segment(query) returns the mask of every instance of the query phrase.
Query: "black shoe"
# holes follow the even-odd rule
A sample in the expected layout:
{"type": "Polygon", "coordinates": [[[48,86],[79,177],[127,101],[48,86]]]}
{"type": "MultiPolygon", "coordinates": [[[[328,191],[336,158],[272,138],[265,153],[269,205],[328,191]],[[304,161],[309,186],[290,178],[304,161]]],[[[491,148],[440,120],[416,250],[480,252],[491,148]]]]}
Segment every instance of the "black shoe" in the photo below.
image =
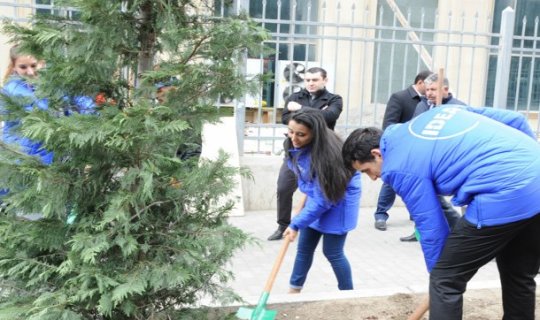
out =
{"type": "Polygon", "coordinates": [[[385,220],[376,220],[375,224],[375,228],[379,230],[384,231],[387,229],[387,225],[385,220]]]}
{"type": "Polygon", "coordinates": [[[418,241],[414,232],[411,235],[403,237],[400,237],[400,241],[405,242],[411,242],[418,241]]]}
{"type": "Polygon", "coordinates": [[[279,240],[283,239],[283,234],[285,230],[286,229],[278,228],[273,234],[269,236],[267,240],[271,241],[275,240],[279,240]]]}

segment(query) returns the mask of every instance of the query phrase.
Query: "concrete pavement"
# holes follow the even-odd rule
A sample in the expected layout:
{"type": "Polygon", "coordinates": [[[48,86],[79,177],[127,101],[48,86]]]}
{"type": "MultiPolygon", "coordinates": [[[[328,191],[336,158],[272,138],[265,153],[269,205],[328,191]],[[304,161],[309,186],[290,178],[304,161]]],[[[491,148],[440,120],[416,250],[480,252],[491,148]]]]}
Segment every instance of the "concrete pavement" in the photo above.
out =
{"type": "MultiPolygon", "coordinates": [[[[268,303],[326,300],[331,299],[390,295],[398,293],[426,293],[428,288],[428,276],[419,242],[400,242],[399,237],[412,234],[413,224],[408,218],[408,213],[404,207],[392,207],[387,231],[379,231],[374,228],[373,208],[361,207],[358,228],[349,233],[345,249],[352,268],[355,291],[338,291],[336,280],[330,265],[322,253],[320,243],[316,252],[313,265],[310,271],[302,293],[294,295],[288,294],[288,281],[294,261],[297,242],[291,244],[273,286],[268,303]]],[[[244,216],[231,217],[230,222],[260,240],[255,244],[249,245],[235,255],[230,266],[235,275],[235,280],[230,285],[247,303],[256,304],[263,289],[283,241],[267,241],[266,238],[277,228],[275,210],[271,211],[247,211],[244,216]]],[[[469,284],[468,289],[495,288],[500,287],[496,264],[492,261],[478,271],[469,284]]]]}

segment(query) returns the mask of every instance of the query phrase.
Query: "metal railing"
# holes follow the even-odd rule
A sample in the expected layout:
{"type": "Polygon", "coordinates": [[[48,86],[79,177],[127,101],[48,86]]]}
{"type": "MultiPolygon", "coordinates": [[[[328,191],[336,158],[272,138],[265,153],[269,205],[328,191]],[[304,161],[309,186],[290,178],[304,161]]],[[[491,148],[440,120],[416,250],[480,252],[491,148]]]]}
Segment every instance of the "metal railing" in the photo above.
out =
{"type": "MultiPolygon", "coordinates": [[[[443,16],[434,8],[403,11],[393,0],[379,1],[379,6],[375,8],[353,4],[346,6],[340,2],[316,0],[261,1],[257,8],[249,8],[249,0],[235,0],[232,7],[226,7],[223,0],[216,0],[215,14],[222,16],[248,10],[253,18],[269,31],[270,39],[261,45],[268,46],[274,53],[269,56],[250,57],[248,52],[242,69],[248,76],[259,73],[274,74],[273,79],[262,85],[260,93],[230,102],[236,114],[240,153],[280,154],[285,126],[280,123],[285,91],[294,88],[298,89],[303,83],[294,83],[306,67],[319,66],[327,69],[329,77],[328,89],[344,98],[344,108],[335,130],[344,137],[353,129],[363,126],[380,126],[388,98],[391,93],[407,87],[419,71],[425,69],[437,70],[442,67],[450,82],[450,89],[455,97],[472,105],[501,107],[520,111],[526,114],[536,132],[540,133],[538,114],[540,106],[540,42],[538,17],[534,19],[532,28],[526,19],[515,22],[515,11],[508,7],[501,15],[501,28],[499,32],[492,32],[493,18],[478,13],[454,15],[450,12],[443,16]]],[[[1,1],[1,17],[23,22],[28,21],[28,14],[43,10],[54,10],[60,14],[69,14],[74,10],[46,5],[34,2],[1,1]]]]}
{"type": "MultiPolygon", "coordinates": [[[[260,95],[237,101],[236,110],[251,116],[237,123],[240,129],[239,143],[242,153],[280,154],[282,150],[283,134],[286,130],[280,119],[285,88],[293,82],[283,74],[286,67],[293,63],[303,63],[305,68],[317,65],[326,69],[329,74],[329,90],[344,97],[344,108],[335,130],[344,137],[353,129],[363,126],[381,126],[386,102],[391,93],[405,88],[410,85],[418,71],[425,69],[437,70],[443,67],[450,82],[450,90],[455,97],[471,105],[480,106],[491,106],[522,111],[530,120],[531,126],[539,133],[538,111],[540,107],[540,51],[537,16],[532,34],[525,34],[525,20],[521,24],[521,35],[514,35],[514,9],[506,8],[501,15],[501,32],[492,32],[491,16],[481,17],[479,13],[441,16],[436,10],[428,14],[426,10],[402,12],[393,1],[387,0],[374,12],[369,9],[353,5],[345,7],[338,2],[324,2],[317,7],[319,20],[314,21],[308,12],[303,20],[295,19],[291,12],[289,19],[268,15],[264,9],[255,20],[270,30],[271,38],[264,44],[275,49],[276,53],[269,57],[259,57],[258,70],[247,70],[247,72],[274,73],[274,80],[264,86],[271,86],[274,94],[268,94],[263,88],[260,95]],[[300,55],[294,52],[300,47],[300,55]]],[[[312,10],[313,5],[320,1],[309,1],[310,6],[304,7],[305,11],[312,10]]],[[[278,0],[277,13],[285,12],[278,0]]],[[[298,9],[292,4],[289,9],[293,12],[298,9]]],[[[263,1],[263,10],[270,2],[263,1]]]]}

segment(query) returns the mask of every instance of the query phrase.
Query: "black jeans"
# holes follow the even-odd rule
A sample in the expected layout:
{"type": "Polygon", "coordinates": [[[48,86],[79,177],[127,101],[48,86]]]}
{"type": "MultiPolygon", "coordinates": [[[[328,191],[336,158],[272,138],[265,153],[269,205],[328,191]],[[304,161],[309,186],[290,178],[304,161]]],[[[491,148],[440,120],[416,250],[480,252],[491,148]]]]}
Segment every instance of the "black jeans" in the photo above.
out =
{"type": "Polygon", "coordinates": [[[540,268],[540,213],[535,217],[525,220],[498,226],[478,228],[462,218],[455,225],[448,238],[439,260],[430,274],[430,319],[437,320],[457,320],[462,319],[463,295],[466,289],[467,282],[472,278],[479,268],[495,258],[499,270],[501,283],[504,315],[503,320],[534,320],[536,283],[534,279],[540,268]]]}
{"type": "Polygon", "coordinates": [[[284,159],[279,174],[277,182],[277,223],[279,224],[280,228],[285,229],[290,224],[292,207],[293,195],[297,188],[297,178],[293,171],[288,168],[287,161],[288,160],[284,159]]]}

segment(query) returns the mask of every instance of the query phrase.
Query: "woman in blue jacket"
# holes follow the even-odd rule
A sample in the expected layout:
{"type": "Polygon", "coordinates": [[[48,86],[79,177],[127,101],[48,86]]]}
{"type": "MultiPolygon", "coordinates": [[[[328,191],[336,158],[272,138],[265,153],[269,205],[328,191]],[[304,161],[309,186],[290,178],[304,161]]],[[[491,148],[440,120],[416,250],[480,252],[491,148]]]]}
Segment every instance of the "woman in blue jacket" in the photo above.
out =
{"type": "MultiPolygon", "coordinates": [[[[35,94],[35,88],[32,80],[38,77],[38,72],[43,63],[39,61],[33,56],[19,52],[18,46],[13,46],[10,51],[10,60],[4,80],[4,85],[1,91],[3,95],[18,99],[24,99],[24,109],[29,112],[35,108],[43,110],[47,110],[49,106],[48,98],[38,98],[35,94]]],[[[34,141],[18,134],[16,130],[20,125],[20,120],[5,121],[3,129],[3,134],[2,138],[5,143],[14,144],[18,144],[26,154],[39,157],[44,164],[51,164],[53,160],[53,153],[43,148],[42,143],[38,141],[34,141]]],[[[64,97],[65,107],[62,113],[69,116],[73,109],[82,114],[93,113],[94,109],[94,103],[92,99],[83,96],[74,98],[64,97]]]]}
{"type": "Polygon", "coordinates": [[[288,166],[297,176],[299,189],[303,193],[303,197],[299,212],[292,220],[284,235],[286,239],[293,242],[300,230],[297,253],[290,281],[290,293],[299,293],[303,287],[313,260],[314,252],[321,237],[323,238],[323,253],[330,263],[338,281],[338,289],[343,290],[353,290],[351,268],[343,249],[348,232],[356,227],[359,209],[361,190],[360,175],[344,166],[341,156],[342,141],[332,130],[328,129],[325,121],[320,111],[312,108],[304,108],[292,114],[288,124],[288,137],[284,144],[284,148],[287,152],[288,166]]]}

